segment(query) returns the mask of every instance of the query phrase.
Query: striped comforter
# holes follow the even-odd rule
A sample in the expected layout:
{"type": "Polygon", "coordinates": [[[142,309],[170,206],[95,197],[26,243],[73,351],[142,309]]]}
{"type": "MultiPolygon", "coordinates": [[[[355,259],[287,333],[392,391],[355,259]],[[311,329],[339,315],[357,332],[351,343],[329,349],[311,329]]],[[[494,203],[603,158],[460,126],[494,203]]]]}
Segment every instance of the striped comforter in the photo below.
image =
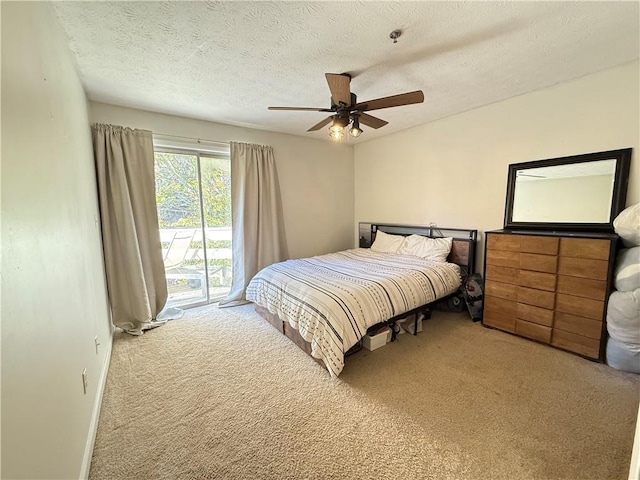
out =
{"type": "Polygon", "coordinates": [[[371,326],[433,301],[455,291],[461,284],[459,266],[449,263],[440,263],[411,256],[375,252],[368,249],[353,249],[309,258],[290,260],[272,265],[263,269],[251,280],[246,292],[247,299],[264,307],[298,330],[302,337],[310,343],[313,357],[323,360],[332,375],[338,376],[344,367],[344,354],[366,334],[366,330],[371,326]]]}

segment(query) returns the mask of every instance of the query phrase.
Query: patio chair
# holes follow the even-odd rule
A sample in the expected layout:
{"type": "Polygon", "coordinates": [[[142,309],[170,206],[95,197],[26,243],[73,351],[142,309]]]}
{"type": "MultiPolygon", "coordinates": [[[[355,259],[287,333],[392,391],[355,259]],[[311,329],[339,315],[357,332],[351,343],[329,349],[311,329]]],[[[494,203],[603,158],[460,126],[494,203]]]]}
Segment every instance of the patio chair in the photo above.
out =
{"type": "Polygon", "coordinates": [[[202,287],[204,293],[206,286],[204,279],[204,270],[194,265],[189,265],[188,262],[194,259],[198,249],[192,249],[191,245],[196,233],[196,229],[184,229],[176,232],[167,249],[164,256],[165,273],[166,279],[186,279],[189,287],[194,288],[202,287]]]}
{"type": "Polygon", "coordinates": [[[164,256],[164,263],[166,271],[173,269],[178,268],[184,264],[189,259],[188,256],[189,252],[196,230],[194,229],[186,229],[175,232],[164,256]]]}

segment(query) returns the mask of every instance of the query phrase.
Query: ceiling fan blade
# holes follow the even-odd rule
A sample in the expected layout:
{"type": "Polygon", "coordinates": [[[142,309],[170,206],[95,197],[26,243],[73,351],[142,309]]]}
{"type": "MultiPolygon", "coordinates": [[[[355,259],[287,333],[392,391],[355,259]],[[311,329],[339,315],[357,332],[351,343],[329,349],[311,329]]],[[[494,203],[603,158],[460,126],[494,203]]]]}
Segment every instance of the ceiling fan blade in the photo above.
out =
{"type": "Polygon", "coordinates": [[[412,104],[421,103],[424,101],[424,96],[423,92],[419,90],[419,91],[410,92],[387,97],[380,98],[364,102],[358,103],[352,108],[359,111],[367,111],[393,107],[412,104]]]}
{"type": "Polygon", "coordinates": [[[333,119],[333,116],[330,116],[308,129],[307,132],[316,131],[330,123],[333,119]]]}
{"type": "Polygon", "coordinates": [[[332,110],[324,108],[308,107],[268,107],[268,110],[294,111],[306,111],[327,112],[331,112],[332,110]]]}
{"type": "Polygon", "coordinates": [[[377,129],[382,127],[388,124],[388,122],[373,116],[369,115],[365,113],[361,113],[358,117],[359,118],[359,122],[363,124],[372,128],[377,129]]]}
{"type": "Polygon", "coordinates": [[[351,78],[348,74],[338,74],[326,73],[325,76],[331,92],[332,100],[333,104],[336,105],[343,103],[350,107],[351,103],[350,82],[351,78]]]}

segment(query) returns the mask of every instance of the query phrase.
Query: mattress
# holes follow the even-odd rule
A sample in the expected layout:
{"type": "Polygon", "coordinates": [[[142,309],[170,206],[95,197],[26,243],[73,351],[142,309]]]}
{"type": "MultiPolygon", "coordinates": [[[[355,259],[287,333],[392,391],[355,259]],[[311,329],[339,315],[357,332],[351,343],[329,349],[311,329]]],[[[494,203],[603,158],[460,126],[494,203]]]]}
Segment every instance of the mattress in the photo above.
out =
{"type": "Polygon", "coordinates": [[[261,270],[249,283],[246,294],[247,299],[265,308],[299,331],[300,335],[311,344],[311,356],[323,361],[332,375],[338,376],[344,367],[344,354],[364,336],[369,327],[434,301],[456,291],[461,284],[460,269],[456,264],[427,260],[412,256],[375,252],[368,249],[353,249],[309,258],[290,260],[272,265],[261,270]]]}

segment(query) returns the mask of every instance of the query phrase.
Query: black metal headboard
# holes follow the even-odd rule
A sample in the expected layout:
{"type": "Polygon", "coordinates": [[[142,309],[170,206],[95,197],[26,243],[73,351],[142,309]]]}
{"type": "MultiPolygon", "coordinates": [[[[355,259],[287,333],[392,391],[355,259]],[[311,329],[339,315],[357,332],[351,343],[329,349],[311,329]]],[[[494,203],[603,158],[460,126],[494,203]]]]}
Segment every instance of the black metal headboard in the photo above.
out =
{"type": "Polygon", "coordinates": [[[410,225],[379,223],[369,223],[361,222],[359,225],[359,246],[362,248],[369,248],[373,242],[377,231],[381,230],[386,233],[406,236],[416,234],[432,238],[453,237],[452,248],[447,261],[458,264],[463,269],[463,273],[470,274],[474,273],[475,267],[477,234],[477,230],[453,228],[445,228],[434,226],[410,225]]]}

